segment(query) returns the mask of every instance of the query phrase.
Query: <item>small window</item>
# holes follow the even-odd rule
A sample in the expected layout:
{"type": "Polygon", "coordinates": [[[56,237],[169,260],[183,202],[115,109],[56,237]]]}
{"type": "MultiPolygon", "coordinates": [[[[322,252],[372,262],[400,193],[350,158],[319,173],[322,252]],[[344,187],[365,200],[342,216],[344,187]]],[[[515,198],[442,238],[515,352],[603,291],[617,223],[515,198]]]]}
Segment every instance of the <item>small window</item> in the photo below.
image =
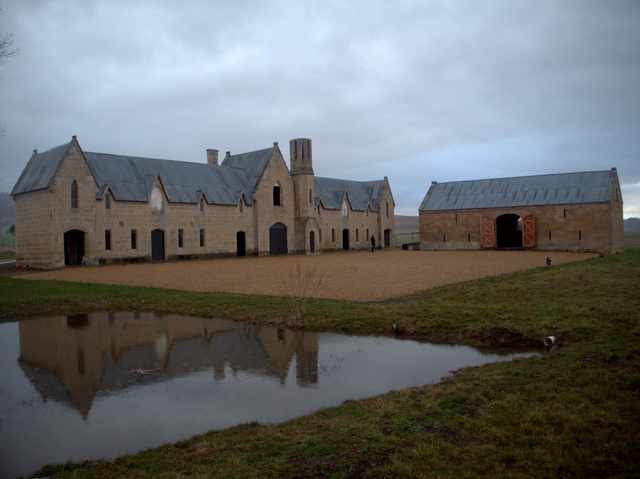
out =
{"type": "Polygon", "coordinates": [[[241,199],[238,205],[239,212],[242,213],[243,211],[243,200],[241,199]]]}
{"type": "Polygon", "coordinates": [[[281,189],[279,185],[275,185],[273,188],[273,205],[276,206],[280,206],[281,204],[281,189]]]}
{"type": "Polygon", "coordinates": [[[313,198],[312,189],[309,189],[309,203],[311,204],[313,202],[313,198]]]}
{"type": "Polygon", "coordinates": [[[78,206],[78,189],[77,182],[74,180],[71,185],[71,208],[77,208],[78,206]]]}
{"type": "Polygon", "coordinates": [[[133,229],[131,231],[131,249],[135,250],[136,248],[137,250],[137,230],[133,229]]]}
{"type": "Polygon", "coordinates": [[[111,250],[111,230],[105,230],[105,250],[111,250]]]}
{"type": "Polygon", "coordinates": [[[359,229],[356,229],[355,234],[356,232],[356,242],[360,241],[359,240],[359,229]]]}
{"type": "Polygon", "coordinates": [[[110,210],[110,196],[107,194],[105,197],[105,208],[106,210],[110,210]]]}
{"type": "Polygon", "coordinates": [[[322,229],[319,229],[319,242],[321,245],[322,241],[322,229]]]}
{"type": "Polygon", "coordinates": [[[367,241],[368,241],[370,237],[369,232],[370,231],[367,227],[366,232],[366,237],[367,241]]]}
{"type": "Polygon", "coordinates": [[[181,248],[183,247],[183,229],[179,229],[178,232],[178,247],[181,248]]]}
{"type": "Polygon", "coordinates": [[[388,219],[389,215],[389,205],[387,201],[386,203],[386,216],[388,219]]]}
{"type": "Polygon", "coordinates": [[[552,234],[550,230],[548,233],[549,242],[550,240],[551,242],[552,236],[552,234]]]}
{"type": "Polygon", "coordinates": [[[332,229],[332,242],[335,243],[335,229],[332,229]]]}
{"type": "Polygon", "coordinates": [[[200,229],[199,231],[199,235],[200,247],[204,247],[205,243],[205,231],[204,229],[200,229]]]}
{"type": "Polygon", "coordinates": [[[582,234],[580,229],[579,232],[579,240],[582,240],[582,234]]]}
{"type": "Polygon", "coordinates": [[[317,209],[318,215],[322,214],[321,213],[321,206],[319,203],[317,209]]]}

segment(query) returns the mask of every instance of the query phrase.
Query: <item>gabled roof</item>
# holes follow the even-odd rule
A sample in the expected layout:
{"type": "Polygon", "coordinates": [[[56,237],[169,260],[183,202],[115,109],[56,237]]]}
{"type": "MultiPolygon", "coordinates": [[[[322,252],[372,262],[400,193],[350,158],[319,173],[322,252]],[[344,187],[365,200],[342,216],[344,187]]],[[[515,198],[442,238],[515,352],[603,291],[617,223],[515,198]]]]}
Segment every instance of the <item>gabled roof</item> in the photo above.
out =
{"type": "MultiPolygon", "coordinates": [[[[174,203],[197,203],[203,193],[209,204],[236,205],[244,193],[247,204],[252,204],[254,188],[270,156],[272,148],[229,157],[223,165],[214,165],[100,153],[83,152],[89,168],[98,186],[97,198],[102,199],[108,188],[117,200],[147,202],[156,179],[160,179],[170,201],[174,203]]],[[[61,162],[71,145],[67,143],[42,153],[35,151],[11,193],[13,195],[48,188],[61,162]]]]}
{"type": "Polygon", "coordinates": [[[352,209],[358,211],[365,211],[368,205],[374,213],[378,210],[380,197],[384,180],[363,182],[330,178],[314,177],[315,204],[316,208],[321,201],[323,208],[336,210],[341,208],[346,193],[352,209]]]}
{"type": "MultiPolygon", "coordinates": [[[[244,172],[246,180],[246,187],[245,194],[250,205],[252,201],[253,192],[273,151],[273,147],[261,150],[234,155],[227,155],[223,161],[221,166],[238,169],[244,172]]],[[[277,148],[277,143],[273,145],[277,148]]]]}
{"type": "Polygon", "coordinates": [[[617,173],[614,167],[611,171],[584,172],[469,181],[433,183],[418,211],[437,211],[493,208],[566,204],[597,203],[610,201],[612,183],[618,185],[617,173]]]}
{"type": "Polygon", "coordinates": [[[10,195],[15,195],[26,192],[44,189],[49,187],[50,183],[58,168],[62,159],[70,146],[70,142],[51,149],[43,153],[39,153],[35,150],[12,191],[10,195]]]}
{"type": "Polygon", "coordinates": [[[197,203],[203,191],[210,204],[233,205],[237,203],[246,185],[246,176],[242,170],[207,164],[124,156],[108,154],[85,152],[88,165],[96,181],[100,186],[108,184],[115,198],[121,201],[147,201],[156,178],[160,176],[169,200],[174,203],[197,203]]]}

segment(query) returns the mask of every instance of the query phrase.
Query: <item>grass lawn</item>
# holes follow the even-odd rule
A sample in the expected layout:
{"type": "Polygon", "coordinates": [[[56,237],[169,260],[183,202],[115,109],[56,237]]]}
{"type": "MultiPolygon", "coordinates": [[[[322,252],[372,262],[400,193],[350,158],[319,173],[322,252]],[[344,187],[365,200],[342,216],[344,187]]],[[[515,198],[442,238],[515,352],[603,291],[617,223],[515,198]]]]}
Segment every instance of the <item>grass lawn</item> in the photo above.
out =
{"type": "MultiPolygon", "coordinates": [[[[494,345],[540,345],[546,336],[555,335],[557,344],[543,356],[461,370],[438,384],[398,391],[360,401],[347,401],[340,406],[277,425],[246,424],[108,462],[51,466],[39,472],[38,476],[63,477],[565,477],[640,477],[640,250],[622,254],[511,274],[428,290],[405,300],[370,304],[308,299],[304,319],[293,325],[305,329],[368,333],[391,332],[394,319],[399,323],[399,334],[455,343],[494,345]]],[[[126,287],[0,278],[0,319],[6,320],[33,315],[100,310],[149,310],[235,318],[267,323],[292,323],[290,299],[223,294],[190,293],[126,287]]]]}

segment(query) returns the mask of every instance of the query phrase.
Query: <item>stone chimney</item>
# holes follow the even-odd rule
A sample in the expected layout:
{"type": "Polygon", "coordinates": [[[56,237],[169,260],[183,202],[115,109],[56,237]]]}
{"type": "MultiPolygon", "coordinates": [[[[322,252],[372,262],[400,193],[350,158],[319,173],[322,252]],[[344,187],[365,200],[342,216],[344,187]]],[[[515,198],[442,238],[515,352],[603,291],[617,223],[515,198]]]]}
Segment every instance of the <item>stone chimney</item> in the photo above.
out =
{"type": "Polygon", "coordinates": [[[218,150],[214,149],[207,149],[207,164],[212,165],[218,165],[218,150]]]}

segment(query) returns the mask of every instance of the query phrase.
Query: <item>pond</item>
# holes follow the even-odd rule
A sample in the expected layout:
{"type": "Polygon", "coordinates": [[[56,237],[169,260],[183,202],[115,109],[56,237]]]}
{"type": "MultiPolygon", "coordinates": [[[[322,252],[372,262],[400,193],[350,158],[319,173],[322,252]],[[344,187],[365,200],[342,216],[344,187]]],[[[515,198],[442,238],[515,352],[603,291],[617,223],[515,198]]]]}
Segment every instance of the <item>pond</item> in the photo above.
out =
{"type": "Polygon", "coordinates": [[[439,345],[391,337],[350,336],[337,334],[302,332],[274,326],[259,326],[225,320],[151,313],[104,312],[32,319],[0,325],[0,477],[26,476],[46,464],[114,457],[250,421],[276,423],[341,403],[345,400],[369,397],[392,390],[436,382],[454,370],[536,353],[501,350],[488,351],[461,346],[439,345]]]}

